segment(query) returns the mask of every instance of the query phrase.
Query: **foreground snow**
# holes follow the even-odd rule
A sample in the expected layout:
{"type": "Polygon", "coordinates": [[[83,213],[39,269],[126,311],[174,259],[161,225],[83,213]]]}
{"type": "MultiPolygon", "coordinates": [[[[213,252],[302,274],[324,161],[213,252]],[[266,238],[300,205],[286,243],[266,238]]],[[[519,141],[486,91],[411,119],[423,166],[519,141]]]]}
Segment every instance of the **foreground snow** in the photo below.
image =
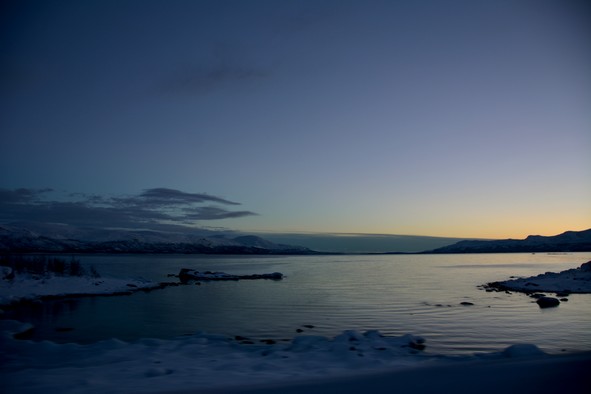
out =
{"type": "Polygon", "coordinates": [[[273,393],[290,394],[325,394],[329,393],[348,394],[368,393],[375,394],[409,393],[416,394],[438,394],[443,393],[466,394],[491,394],[508,393],[531,394],[554,394],[559,393],[584,394],[588,392],[588,371],[591,361],[591,353],[582,353],[577,355],[557,356],[523,357],[484,359],[472,359],[448,360],[415,368],[404,368],[378,372],[358,374],[347,376],[332,376],[322,379],[315,379],[304,382],[294,382],[204,390],[197,388],[178,391],[174,394],[200,393],[205,394],[230,394],[234,393],[247,394],[269,394],[273,393]]]}
{"type": "MultiPolygon", "coordinates": [[[[96,295],[108,295],[127,294],[134,291],[154,289],[161,287],[161,284],[138,279],[100,278],[83,277],[61,276],[50,275],[41,277],[32,275],[16,275],[13,279],[9,280],[5,279],[0,279],[0,305],[4,305],[18,302],[26,300],[33,300],[46,297],[54,297],[96,295]]],[[[2,277],[11,271],[9,267],[0,267],[0,277],[2,277]]]]}
{"type": "Polygon", "coordinates": [[[581,265],[581,267],[566,270],[559,273],[549,272],[532,277],[520,278],[504,281],[490,283],[489,286],[506,290],[520,291],[529,293],[540,291],[562,293],[591,293],[591,261],[581,265]]]}
{"type": "MultiPolygon", "coordinates": [[[[300,336],[286,342],[245,344],[246,340],[202,333],[173,340],[144,339],[131,343],[113,340],[86,345],[16,340],[13,335],[29,327],[14,321],[0,321],[2,332],[0,339],[0,377],[6,393],[69,393],[190,392],[240,390],[248,389],[275,393],[274,386],[279,391],[311,382],[341,386],[336,392],[347,392],[342,382],[354,376],[375,383],[375,379],[369,379],[367,374],[390,374],[401,371],[421,370],[420,379],[429,379],[429,371],[444,366],[462,366],[475,363],[502,363],[508,360],[561,360],[559,356],[548,356],[532,345],[515,345],[502,352],[465,357],[449,357],[429,355],[415,349],[422,339],[409,335],[394,337],[382,337],[378,331],[370,331],[363,334],[353,331],[346,331],[333,339],[317,336],[300,336]],[[327,384],[326,378],[337,379],[327,384]]],[[[314,392],[311,388],[298,392],[314,392]]],[[[589,354],[583,357],[589,362],[589,354]]],[[[315,392],[327,392],[325,388],[315,392]]]]}

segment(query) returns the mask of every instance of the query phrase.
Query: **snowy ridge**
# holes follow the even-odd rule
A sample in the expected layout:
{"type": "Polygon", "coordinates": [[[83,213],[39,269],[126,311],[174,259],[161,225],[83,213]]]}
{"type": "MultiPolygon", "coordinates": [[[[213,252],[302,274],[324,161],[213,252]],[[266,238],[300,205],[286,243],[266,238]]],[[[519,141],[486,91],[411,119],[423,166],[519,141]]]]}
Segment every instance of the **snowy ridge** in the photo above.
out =
{"type": "Polygon", "coordinates": [[[173,253],[234,254],[309,254],[314,252],[304,247],[291,245],[277,244],[256,236],[241,236],[233,237],[229,234],[220,234],[209,232],[198,231],[194,233],[184,232],[162,232],[150,230],[132,230],[84,229],[66,225],[52,224],[29,224],[34,230],[26,228],[4,225],[0,226],[0,252],[17,253],[27,253],[31,252],[44,253],[173,253]]]}

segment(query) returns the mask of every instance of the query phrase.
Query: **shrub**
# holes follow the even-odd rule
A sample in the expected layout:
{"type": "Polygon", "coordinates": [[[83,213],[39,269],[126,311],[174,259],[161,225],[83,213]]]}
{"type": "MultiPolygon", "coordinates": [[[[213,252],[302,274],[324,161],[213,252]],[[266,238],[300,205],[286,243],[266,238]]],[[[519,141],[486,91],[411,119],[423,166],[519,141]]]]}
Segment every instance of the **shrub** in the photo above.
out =
{"type": "Polygon", "coordinates": [[[100,275],[94,266],[95,265],[91,265],[90,268],[90,276],[94,278],[99,278],[100,276],[100,275]]]}
{"type": "Polygon", "coordinates": [[[90,266],[90,273],[88,274],[78,259],[71,257],[69,261],[59,257],[50,257],[42,255],[33,256],[11,255],[4,255],[0,257],[0,265],[10,267],[16,274],[26,274],[46,276],[52,274],[59,276],[76,276],[80,277],[88,275],[94,278],[100,277],[100,275],[94,266],[90,266]]]}
{"type": "Polygon", "coordinates": [[[72,276],[76,276],[80,277],[85,276],[85,271],[83,267],[81,265],[79,260],[74,260],[76,259],[72,258],[69,264],[69,275],[72,276]]]}

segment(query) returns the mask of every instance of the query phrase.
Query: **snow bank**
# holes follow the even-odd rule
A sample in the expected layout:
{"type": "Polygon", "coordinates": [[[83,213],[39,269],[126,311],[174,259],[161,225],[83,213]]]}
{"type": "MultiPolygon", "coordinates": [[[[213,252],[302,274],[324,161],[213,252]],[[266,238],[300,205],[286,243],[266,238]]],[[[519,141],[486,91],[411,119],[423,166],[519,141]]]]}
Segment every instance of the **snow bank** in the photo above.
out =
{"type": "MultiPolygon", "coordinates": [[[[132,343],[110,340],[87,345],[24,341],[14,339],[14,334],[30,328],[16,321],[0,321],[0,378],[6,394],[59,393],[120,393],[139,392],[144,393],[167,392],[241,392],[246,389],[257,392],[322,392],[359,392],[360,387],[371,387],[385,379],[384,384],[373,388],[370,392],[388,392],[406,378],[408,384],[429,384],[432,392],[440,391],[441,385],[429,375],[439,367],[453,366],[458,383],[468,379],[480,384],[477,377],[465,373],[465,366],[480,363],[487,365],[500,362],[557,359],[545,354],[533,345],[515,345],[502,352],[471,356],[453,357],[429,355],[416,349],[416,345],[423,342],[421,338],[410,335],[395,337],[384,337],[378,331],[359,332],[347,331],[331,339],[319,336],[299,336],[289,341],[250,341],[222,336],[203,333],[171,340],[142,339],[132,343]],[[408,383],[408,377],[413,371],[421,371],[408,383]],[[297,390],[298,385],[304,385],[307,389],[297,390]],[[334,390],[327,390],[326,384],[334,390]]],[[[411,386],[407,386],[400,392],[408,392],[411,386]]],[[[486,376],[491,376],[487,368],[486,376]]]]}
{"type": "MultiPolygon", "coordinates": [[[[14,334],[30,328],[15,321],[0,321],[3,330],[0,339],[0,381],[4,381],[6,393],[90,393],[157,392],[188,389],[217,389],[260,384],[283,384],[333,376],[341,377],[354,374],[405,369],[440,364],[444,358],[425,354],[415,348],[424,341],[420,338],[410,335],[395,337],[384,337],[377,331],[359,332],[347,331],[331,339],[319,336],[299,336],[290,341],[270,343],[257,341],[253,344],[244,344],[245,340],[203,333],[172,340],[143,339],[132,343],[112,340],[86,345],[16,340],[14,334]]],[[[529,346],[488,356],[498,358],[539,355],[539,349],[529,346]]]]}
{"type": "MultiPolygon", "coordinates": [[[[32,300],[47,297],[53,297],[93,295],[103,295],[126,294],[136,291],[153,289],[161,287],[160,284],[137,279],[103,278],[80,277],[64,276],[47,276],[41,277],[33,275],[17,275],[12,279],[0,279],[0,305],[4,305],[14,303],[25,300],[32,300]]],[[[0,267],[0,273],[6,274],[10,268],[6,267],[0,267]]]]}
{"type": "Polygon", "coordinates": [[[532,277],[512,279],[510,280],[490,283],[486,286],[494,288],[505,290],[519,291],[528,293],[540,291],[562,293],[591,293],[591,261],[581,265],[581,267],[563,271],[559,273],[549,272],[532,277]]]}
{"type": "Polygon", "coordinates": [[[423,343],[422,339],[411,335],[396,337],[385,337],[375,330],[362,334],[355,331],[346,331],[332,339],[319,336],[299,336],[290,341],[251,341],[255,344],[244,344],[245,340],[204,333],[172,340],[143,339],[132,343],[112,340],[86,345],[16,340],[13,334],[31,328],[14,321],[0,321],[3,326],[0,346],[3,350],[0,360],[0,380],[7,384],[7,393],[54,393],[154,392],[191,387],[209,388],[245,384],[264,383],[324,376],[387,368],[406,367],[430,362],[431,358],[415,349],[417,343],[423,343]]]}
{"type": "Polygon", "coordinates": [[[348,394],[368,393],[375,394],[409,393],[418,394],[450,393],[459,394],[491,394],[508,393],[531,394],[553,394],[557,393],[586,394],[589,389],[587,377],[591,354],[583,353],[575,355],[533,357],[501,358],[487,360],[473,359],[447,360],[431,365],[423,365],[417,368],[407,368],[346,376],[332,376],[322,379],[308,381],[214,389],[193,388],[175,392],[175,394],[191,394],[195,393],[206,394],[277,394],[325,394],[329,393],[348,394]]]}

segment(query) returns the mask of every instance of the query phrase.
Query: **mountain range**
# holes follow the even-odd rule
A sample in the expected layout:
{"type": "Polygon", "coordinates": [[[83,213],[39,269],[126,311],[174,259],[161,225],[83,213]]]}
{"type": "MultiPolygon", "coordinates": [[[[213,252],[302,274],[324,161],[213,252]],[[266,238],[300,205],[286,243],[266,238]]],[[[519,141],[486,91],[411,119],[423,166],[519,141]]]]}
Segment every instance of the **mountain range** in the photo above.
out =
{"type": "Polygon", "coordinates": [[[464,240],[451,245],[424,252],[423,253],[443,254],[462,253],[517,253],[526,252],[530,253],[541,252],[584,252],[591,251],[591,229],[580,231],[568,231],[555,236],[549,236],[531,235],[524,239],[520,240],[515,239],[497,240],[464,240]]]}
{"type": "MultiPolygon", "coordinates": [[[[323,254],[331,252],[317,252],[306,247],[274,242],[256,235],[246,235],[228,231],[214,231],[201,229],[193,231],[166,232],[147,230],[82,228],[68,225],[47,223],[13,223],[9,225],[0,225],[0,253],[168,253],[191,254],[323,254]]],[[[439,254],[470,253],[575,252],[591,251],[591,229],[581,231],[570,231],[554,236],[531,235],[524,239],[486,240],[464,240],[445,246],[421,252],[402,252],[406,253],[439,254]]]]}
{"type": "Polygon", "coordinates": [[[28,228],[5,225],[0,225],[0,253],[178,253],[213,254],[309,254],[316,253],[305,247],[274,243],[257,236],[249,235],[232,236],[232,233],[220,233],[204,231],[193,233],[176,233],[147,230],[95,229],[81,228],[57,224],[30,224],[28,228]]]}

